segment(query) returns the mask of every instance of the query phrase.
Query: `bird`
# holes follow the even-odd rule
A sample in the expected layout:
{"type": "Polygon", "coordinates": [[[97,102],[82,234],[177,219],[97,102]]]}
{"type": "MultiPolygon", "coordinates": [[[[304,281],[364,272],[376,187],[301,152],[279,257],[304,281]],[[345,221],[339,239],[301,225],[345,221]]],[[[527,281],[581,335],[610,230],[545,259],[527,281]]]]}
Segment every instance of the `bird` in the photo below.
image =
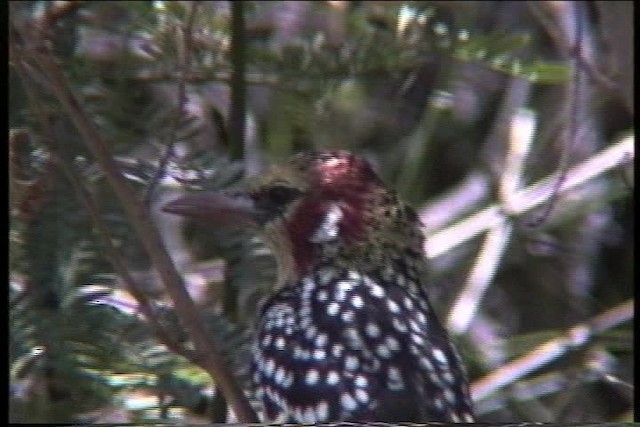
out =
{"type": "Polygon", "coordinates": [[[347,151],[332,150],[300,153],[272,168],[240,192],[203,192],[187,194],[165,205],[163,211],[198,219],[251,226],[260,234],[273,253],[277,264],[277,280],[259,312],[253,349],[252,378],[254,396],[261,404],[266,421],[281,423],[372,422],[474,422],[474,416],[466,373],[460,357],[432,307],[428,297],[427,263],[423,250],[424,238],[419,217],[411,207],[400,200],[395,191],[388,189],[366,160],[347,151]]]}

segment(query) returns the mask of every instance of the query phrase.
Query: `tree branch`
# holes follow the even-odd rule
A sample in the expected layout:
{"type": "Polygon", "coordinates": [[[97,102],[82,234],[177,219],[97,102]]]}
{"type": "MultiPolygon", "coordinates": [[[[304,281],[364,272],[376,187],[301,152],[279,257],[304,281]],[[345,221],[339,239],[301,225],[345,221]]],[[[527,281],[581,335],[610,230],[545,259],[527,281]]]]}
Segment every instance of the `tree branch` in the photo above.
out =
{"type": "Polygon", "coordinates": [[[56,58],[51,51],[51,43],[44,39],[47,28],[38,27],[38,22],[31,23],[31,32],[24,31],[22,35],[23,45],[13,47],[16,60],[35,67],[28,73],[28,77],[36,82],[41,81],[51,90],[66,112],[80,134],[83,141],[92,153],[118,198],[149,258],[159,274],[173,301],[177,314],[192,340],[195,347],[192,360],[208,372],[223,393],[241,422],[257,422],[257,417],[214,345],[199,312],[188,294],[155,226],[150,220],[149,211],[139,199],[119,170],[116,163],[98,130],[79,100],[72,91],[56,58]]]}

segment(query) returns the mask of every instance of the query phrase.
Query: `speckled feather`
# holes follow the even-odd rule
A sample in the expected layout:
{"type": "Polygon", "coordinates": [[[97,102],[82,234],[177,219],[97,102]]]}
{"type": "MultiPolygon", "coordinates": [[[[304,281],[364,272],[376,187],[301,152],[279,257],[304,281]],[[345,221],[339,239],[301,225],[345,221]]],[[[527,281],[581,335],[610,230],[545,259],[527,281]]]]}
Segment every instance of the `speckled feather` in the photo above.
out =
{"type": "Polygon", "coordinates": [[[473,420],[466,379],[458,356],[430,306],[425,289],[426,262],[422,254],[423,237],[415,213],[384,187],[367,162],[346,152],[327,152],[296,156],[285,165],[274,169],[253,187],[250,193],[257,206],[263,207],[261,222],[266,240],[272,248],[279,264],[279,279],[277,289],[264,305],[258,328],[253,366],[256,397],[263,402],[266,416],[270,421],[314,423],[336,421],[414,421],[468,422],[473,420]]]}

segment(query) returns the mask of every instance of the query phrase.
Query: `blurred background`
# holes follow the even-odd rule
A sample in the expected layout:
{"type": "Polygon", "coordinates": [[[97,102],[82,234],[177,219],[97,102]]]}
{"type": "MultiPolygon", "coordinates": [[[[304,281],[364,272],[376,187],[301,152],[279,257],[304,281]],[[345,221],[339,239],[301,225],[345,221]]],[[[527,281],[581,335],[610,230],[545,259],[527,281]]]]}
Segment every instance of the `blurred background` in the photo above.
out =
{"type": "Polygon", "coordinates": [[[269,166],[305,149],[345,149],[367,158],[386,183],[415,207],[424,223],[432,274],[428,291],[434,306],[459,347],[470,377],[478,422],[631,422],[634,392],[633,205],[634,175],[633,2],[497,1],[195,1],[59,2],[25,1],[9,3],[9,331],[10,421],[35,423],[220,422],[235,420],[211,376],[186,355],[192,344],[173,302],[132,225],[131,213],[87,144],[86,126],[91,127],[147,212],[145,220],[155,224],[217,347],[240,386],[247,388],[248,357],[258,304],[273,284],[274,264],[259,238],[240,228],[216,229],[159,212],[162,204],[189,190],[237,190],[269,166]]]}

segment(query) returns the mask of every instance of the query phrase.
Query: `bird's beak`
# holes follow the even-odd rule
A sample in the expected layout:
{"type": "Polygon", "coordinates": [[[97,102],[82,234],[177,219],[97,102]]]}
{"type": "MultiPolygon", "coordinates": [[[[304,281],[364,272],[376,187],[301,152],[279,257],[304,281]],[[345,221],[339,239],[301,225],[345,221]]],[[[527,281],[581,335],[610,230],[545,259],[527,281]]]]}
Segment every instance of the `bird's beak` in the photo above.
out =
{"type": "Polygon", "coordinates": [[[210,224],[221,225],[257,226],[256,219],[257,210],[253,201],[246,193],[201,192],[187,195],[178,198],[168,203],[162,207],[162,211],[173,214],[179,215],[210,224]]]}

